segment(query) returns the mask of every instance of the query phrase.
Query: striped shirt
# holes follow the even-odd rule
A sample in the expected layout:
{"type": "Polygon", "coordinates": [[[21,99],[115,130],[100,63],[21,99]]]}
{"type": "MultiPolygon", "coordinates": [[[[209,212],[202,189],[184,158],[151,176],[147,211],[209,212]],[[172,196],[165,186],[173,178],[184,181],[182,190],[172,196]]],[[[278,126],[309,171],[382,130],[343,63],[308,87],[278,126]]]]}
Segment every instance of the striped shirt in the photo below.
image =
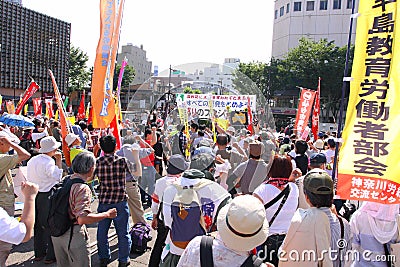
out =
{"type": "Polygon", "coordinates": [[[96,162],[96,168],[93,176],[98,176],[100,184],[99,187],[99,202],[103,204],[113,204],[118,203],[122,201],[126,201],[127,197],[126,192],[126,176],[129,169],[125,158],[119,156],[115,154],[106,154],[98,158],[96,162]]]}
{"type": "Polygon", "coordinates": [[[341,230],[341,226],[338,217],[334,214],[333,214],[329,208],[320,208],[320,210],[324,212],[328,217],[330,222],[331,234],[331,241],[332,259],[333,267],[340,267],[345,266],[346,259],[345,254],[346,256],[346,251],[351,249],[352,243],[352,234],[351,230],[350,225],[346,220],[342,218],[344,229],[343,238],[345,241],[340,240],[342,235],[341,230]],[[338,243],[341,247],[340,255],[333,252],[339,252],[338,243]],[[343,246],[342,248],[342,244],[344,244],[343,246]]]}

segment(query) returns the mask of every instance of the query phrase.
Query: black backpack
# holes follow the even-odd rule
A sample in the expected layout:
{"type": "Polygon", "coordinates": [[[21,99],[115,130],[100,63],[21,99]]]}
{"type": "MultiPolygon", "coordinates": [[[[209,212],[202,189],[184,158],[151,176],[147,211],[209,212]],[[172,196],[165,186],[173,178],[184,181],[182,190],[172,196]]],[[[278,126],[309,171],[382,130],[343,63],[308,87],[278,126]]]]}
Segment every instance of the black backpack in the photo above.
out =
{"type": "Polygon", "coordinates": [[[183,155],[184,155],[184,151],[182,151],[182,141],[180,137],[182,133],[183,132],[179,132],[172,136],[170,146],[171,144],[171,149],[172,155],[178,154],[183,155]]]}
{"type": "MultiPolygon", "coordinates": [[[[206,236],[202,236],[200,246],[200,261],[201,267],[214,267],[212,248],[214,237],[205,235],[206,236]]],[[[250,255],[240,267],[258,267],[262,265],[263,261],[255,255],[250,255]]]]}
{"type": "Polygon", "coordinates": [[[85,183],[82,179],[78,178],[70,179],[70,176],[67,176],[63,181],[55,185],[51,190],[49,197],[49,212],[47,220],[51,236],[57,237],[61,236],[69,230],[67,229],[71,229],[71,233],[70,242],[72,238],[72,228],[74,224],[74,220],[71,220],[69,214],[69,197],[72,184],[81,183],[85,183]]]}

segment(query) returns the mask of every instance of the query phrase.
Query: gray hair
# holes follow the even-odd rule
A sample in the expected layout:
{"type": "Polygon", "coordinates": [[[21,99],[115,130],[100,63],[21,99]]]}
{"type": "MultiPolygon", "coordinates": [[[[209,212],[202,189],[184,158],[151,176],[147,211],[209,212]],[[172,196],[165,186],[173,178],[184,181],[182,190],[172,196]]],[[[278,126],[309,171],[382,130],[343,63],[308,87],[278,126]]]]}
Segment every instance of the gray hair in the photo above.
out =
{"type": "Polygon", "coordinates": [[[86,174],[89,173],[90,169],[95,165],[96,160],[92,152],[81,152],[73,159],[72,164],[72,169],[74,173],[82,174],[86,174]]]}

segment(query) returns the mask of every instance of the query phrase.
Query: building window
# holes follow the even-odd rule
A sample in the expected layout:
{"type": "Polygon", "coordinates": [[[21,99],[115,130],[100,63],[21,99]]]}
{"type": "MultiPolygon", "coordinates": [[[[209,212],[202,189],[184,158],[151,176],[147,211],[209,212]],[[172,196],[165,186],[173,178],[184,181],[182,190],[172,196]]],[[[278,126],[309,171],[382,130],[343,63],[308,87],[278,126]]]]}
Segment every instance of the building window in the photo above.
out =
{"type": "Polygon", "coordinates": [[[351,0],[347,0],[347,9],[352,9],[352,5],[353,1],[351,0]]]}
{"type": "Polygon", "coordinates": [[[306,4],[306,11],[313,11],[314,9],[314,1],[307,1],[306,4]]]}
{"type": "Polygon", "coordinates": [[[341,9],[341,0],[334,0],[333,3],[333,9],[341,9]]]}
{"type": "Polygon", "coordinates": [[[290,9],[290,3],[287,3],[286,9],[286,13],[289,13],[290,9]]]}
{"type": "Polygon", "coordinates": [[[278,10],[275,10],[275,19],[279,18],[278,17],[278,10]]]}
{"type": "Polygon", "coordinates": [[[301,11],[301,2],[294,2],[294,11],[296,12],[297,11],[301,11]]]}
{"type": "Polygon", "coordinates": [[[328,1],[326,0],[321,0],[320,3],[320,10],[327,10],[328,5],[328,1]]]}
{"type": "Polygon", "coordinates": [[[284,15],[284,7],[283,5],[280,9],[280,17],[284,15]]]}

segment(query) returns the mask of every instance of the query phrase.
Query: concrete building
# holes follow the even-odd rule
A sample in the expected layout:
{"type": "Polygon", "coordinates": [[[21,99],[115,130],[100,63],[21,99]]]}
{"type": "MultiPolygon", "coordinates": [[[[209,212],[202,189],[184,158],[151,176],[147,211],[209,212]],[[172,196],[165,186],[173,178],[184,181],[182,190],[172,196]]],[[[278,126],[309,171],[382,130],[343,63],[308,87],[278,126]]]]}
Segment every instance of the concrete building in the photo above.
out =
{"type": "MultiPolygon", "coordinates": [[[[274,23],[272,49],[272,57],[281,58],[291,49],[298,46],[298,40],[304,36],[316,41],[325,38],[329,41],[335,41],[336,46],[343,46],[347,44],[352,6],[352,0],[276,0],[275,4],[274,23]]],[[[354,23],[352,41],[354,44],[355,36],[355,32],[356,28],[354,23]]],[[[356,0],[356,9],[357,11],[358,0],[356,0]]]]}
{"type": "Polygon", "coordinates": [[[71,24],[49,16],[25,8],[18,4],[14,4],[7,1],[0,0],[0,18],[2,18],[2,23],[0,23],[0,93],[4,100],[19,99],[19,97],[29,85],[32,77],[42,89],[33,96],[36,97],[39,95],[51,97],[54,91],[50,77],[48,73],[48,69],[52,70],[58,85],[61,94],[66,94],[68,86],[68,79],[71,24]]]}
{"type": "Polygon", "coordinates": [[[4,1],[16,4],[22,6],[22,0],[4,0],[4,1]]]}
{"type": "Polygon", "coordinates": [[[134,79],[131,85],[137,84],[141,84],[143,83],[152,76],[151,70],[152,68],[152,62],[147,60],[146,53],[147,52],[143,49],[143,45],[140,45],[140,47],[135,46],[131,43],[129,43],[122,47],[121,53],[118,54],[117,60],[118,64],[122,64],[121,63],[125,57],[128,59],[128,65],[133,66],[135,70],[136,74],[134,79]]]}
{"type": "Polygon", "coordinates": [[[225,58],[223,65],[213,64],[209,67],[205,67],[204,70],[198,70],[191,74],[188,74],[187,77],[192,80],[196,85],[196,81],[210,85],[207,87],[212,90],[216,87],[222,87],[226,94],[229,90],[230,91],[234,90],[233,79],[233,71],[238,68],[240,63],[240,59],[236,58],[225,58]],[[217,86],[210,86],[215,85],[217,86]]]}

